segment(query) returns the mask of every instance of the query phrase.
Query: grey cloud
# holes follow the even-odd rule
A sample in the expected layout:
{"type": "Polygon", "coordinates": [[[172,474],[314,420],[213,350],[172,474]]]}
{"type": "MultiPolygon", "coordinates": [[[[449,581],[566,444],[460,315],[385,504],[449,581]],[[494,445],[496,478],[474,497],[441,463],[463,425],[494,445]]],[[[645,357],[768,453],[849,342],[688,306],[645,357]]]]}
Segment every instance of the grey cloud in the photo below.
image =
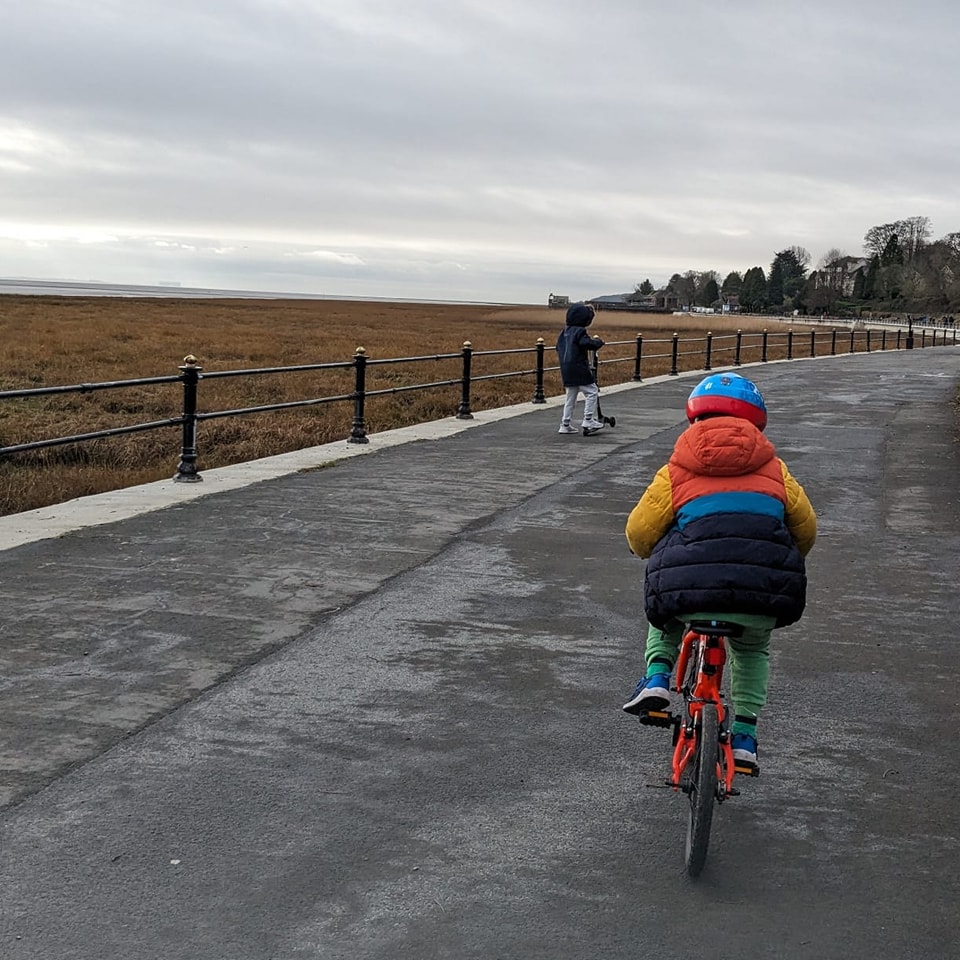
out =
{"type": "Polygon", "coordinates": [[[674,5],[612,0],[600,6],[565,0],[460,2],[371,0],[186,2],[36,2],[9,10],[0,44],[0,187],[9,272],[75,269],[81,272],[143,274],[144,283],[177,273],[203,286],[217,286],[205,276],[245,277],[258,289],[279,282],[374,289],[474,288],[485,281],[538,301],[567,277],[617,289],[691,268],[728,270],[768,263],[776,249],[799,242],[817,256],[834,245],[856,252],[868,226],[907,215],[929,215],[938,234],[960,228],[952,165],[960,129],[954,121],[956,80],[950,5],[812,2],[786,7],[745,0],[732,7],[699,0],[674,5]],[[117,234],[117,243],[79,247],[68,238],[84,228],[117,234]],[[263,256],[208,255],[189,250],[262,244],[263,256]],[[48,231],[47,248],[25,248],[27,228],[48,231]],[[300,255],[317,249],[333,252],[324,263],[300,255]],[[166,249],[141,242],[143,236],[169,239],[166,249]],[[39,138],[26,150],[17,130],[39,138]]]}

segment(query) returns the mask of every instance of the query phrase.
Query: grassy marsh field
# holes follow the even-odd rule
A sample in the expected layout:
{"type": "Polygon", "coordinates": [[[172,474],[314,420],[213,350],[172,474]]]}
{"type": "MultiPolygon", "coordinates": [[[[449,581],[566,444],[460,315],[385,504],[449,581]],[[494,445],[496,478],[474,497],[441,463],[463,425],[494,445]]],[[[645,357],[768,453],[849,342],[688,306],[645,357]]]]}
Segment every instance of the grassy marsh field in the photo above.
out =
{"type": "MultiPolygon", "coordinates": [[[[546,342],[546,366],[556,366],[555,343],[565,312],[544,307],[421,304],[351,301],[2,296],[0,300],[0,389],[6,390],[177,375],[184,356],[196,356],[206,372],[351,360],[358,345],[373,359],[459,354],[466,340],[477,351],[535,348],[539,336],[546,342]]],[[[180,429],[173,427],[12,455],[0,461],[0,516],[88,495],[170,477],[180,461],[180,429]]],[[[9,445],[180,416],[182,402],[181,384],[158,385],[0,401],[0,445],[9,445]]],[[[293,410],[216,419],[199,424],[199,470],[209,469],[347,438],[352,422],[352,403],[348,401],[293,410]]],[[[668,372],[671,335],[702,338],[708,329],[730,344],[737,328],[747,333],[778,327],[771,318],[736,318],[600,312],[590,331],[606,339],[602,383],[630,380],[637,333],[644,335],[644,378],[668,372]]],[[[200,381],[199,408],[203,413],[352,392],[353,372],[348,370],[220,378],[200,381]]],[[[369,399],[365,410],[369,433],[456,414],[460,388],[445,387],[369,399]]],[[[458,358],[368,367],[368,390],[457,378],[461,372],[458,358]]],[[[535,383],[532,375],[472,384],[471,406],[474,411],[532,400],[535,383]]],[[[532,353],[473,358],[473,377],[535,367],[532,353]]],[[[544,389],[548,397],[563,390],[557,372],[547,371],[544,389]]],[[[683,356],[681,370],[703,366],[699,356],[683,356]]],[[[692,355],[702,351],[702,344],[682,347],[692,355]]],[[[770,359],[783,354],[783,347],[771,346],[770,359]]]]}

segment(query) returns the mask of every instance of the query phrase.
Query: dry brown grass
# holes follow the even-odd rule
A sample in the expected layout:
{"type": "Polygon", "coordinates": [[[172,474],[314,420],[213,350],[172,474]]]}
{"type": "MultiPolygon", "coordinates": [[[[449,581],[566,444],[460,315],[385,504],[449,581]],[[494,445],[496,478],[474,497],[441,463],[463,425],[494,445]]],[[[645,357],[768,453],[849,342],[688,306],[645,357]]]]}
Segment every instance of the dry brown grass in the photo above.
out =
{"type": "MultiPolygon", "coordinates": [[[[185,355],[198,356],[205,372],[352,360],[356,346],[364,346],[369,360],[457,353],[457,359],[368,366],[367,390],[459,378],[461,346],[469,340],[476,352],[535,347],[539,336],[546,340],[546,365],[555,366],[554,342],[564,320],[563,312],[545,307],[501,307],[344,301],[151,299],[3,296],[0,302],[0,390],[176,375],[185,355]]],[[[0,516],[174,475],[180,457],[180,430],[173,427],[9,456],[0,462],[0,516]]],[[[777,330],[776,321],[754,318],[689,317],[601,312],[591,330],[605,339],[603,382],[627,381],[632,375],[637,333],[644,335],[644,378],[668,372],[671,336],[681,333],[681,369],[702,368],[705,330],[715,333],[714,364],[729,363],[736,329],[744,330],[744,361],[759,359],[759,330],[777,330]]],[[[0,401],[0,445],[9,445],[180,416],[183,390],[177,383],[0,401]]],[[[348,437],[354,412],[349,401],[288,411],[215,419],[199,424],[199,470],[245,461],[348,437]]],[[[208,412],[346,393],[353,389],[353,372],[349,370],[204,379],[199,386],[199,410],[208,412]]],[[[460,394],[457,386],[371,398],[365,407],[369,433],[455,414],[460,394]]],[[[471,407],[475,411],[533,399],[533,375],[472,384],[471,407]]],[[[473,376],[534,368],[536,356],[532,353],[474,357],[473,376]]],[[[546,374],[545,391],[548,396],[562,391],[557,373],[546,374]]],[[[770,360],[785,354],[785,341],[771,334],[770,360]]]]}

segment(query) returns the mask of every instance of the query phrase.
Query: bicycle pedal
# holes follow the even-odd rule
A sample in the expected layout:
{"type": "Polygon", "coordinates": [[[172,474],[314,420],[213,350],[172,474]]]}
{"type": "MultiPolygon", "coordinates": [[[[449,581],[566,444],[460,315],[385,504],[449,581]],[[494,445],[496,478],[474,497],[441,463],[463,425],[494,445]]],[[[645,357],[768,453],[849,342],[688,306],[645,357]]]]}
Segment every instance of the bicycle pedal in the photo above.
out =
{"type": "Polygon", "coordinates": [[[668,711],[660,711],[651,710],[642,712],[638,716],[641,724],[662,727],[672,727],[675,719],[673,714],[668,711]]]}
{"type": "Polygon", "coordinates": [[[735,764],[734,769],[735,773],[754,777],[759,777],[760,773],[760,769],[759,766],[740,764],[735,764]]]}

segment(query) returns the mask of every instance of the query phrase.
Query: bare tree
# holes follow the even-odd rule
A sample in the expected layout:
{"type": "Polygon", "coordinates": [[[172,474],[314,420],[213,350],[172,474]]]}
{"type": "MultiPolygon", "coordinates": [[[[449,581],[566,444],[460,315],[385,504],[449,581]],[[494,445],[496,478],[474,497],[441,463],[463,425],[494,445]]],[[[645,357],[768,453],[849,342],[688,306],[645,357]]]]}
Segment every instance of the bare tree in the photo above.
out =
{"type": "Polygon", "coordinates": [[[960,233],[948,233],[940,242],[951,249],[956,254],[960,254],[960,233]]]}
{"type": "Polygon", "coordinates": [[[810,275],[806,288],[809,306],[816,310],[822,309],[833,310],[838,300],[853,291],[853,277],[847,274],[847,264],[851,258],[839,248],[832,248],[825,253],[820,262],[819,269],[810,275]]]}
{"type": "Polygon", "coordinates": [[[881,256],[886,248],[891,236],[898,235],[898,223],[889,223],[871,227],[864,236],[864,250],[868,257],[881,256]]]}
{"type": "Polygon", "coordinates": [[[793,246],[788,249],[792,252],[801,271],[805,273],[811,262],[811,255],[803,246],[793,246]]]}
{"type": "Polygon", "coordinates": [[[906,262],[912,262],[918,255],[931,234],[930,221],[928,217],[915,216],[897,222],[897,232],[901,248],[906,262]]]}
{"type": "Polygon", "coordinates": [[[940,242],[944,244],[952,250],[955,254],[960,255],[960,233],[956,232],[952,232],[945,235],[940,242]]]}
{"type": "Polygon", "coordinates": [[[864,250],[869,256],[878,255],[882,256],[890,243],[891,237],[896,236],[900,253],[906,263],[916,258],[931,234],[930,219],[922,216],[915,216],[870,228],[864,238],[864,250]]]}
{"type": "Polygon", "coordinates": [[[830,248],[823,256],[819,262],[817,270],[822,270],[833,266],[837,261],[844,260],[849,256],[846,252],[838,248],[830,248]]]}

